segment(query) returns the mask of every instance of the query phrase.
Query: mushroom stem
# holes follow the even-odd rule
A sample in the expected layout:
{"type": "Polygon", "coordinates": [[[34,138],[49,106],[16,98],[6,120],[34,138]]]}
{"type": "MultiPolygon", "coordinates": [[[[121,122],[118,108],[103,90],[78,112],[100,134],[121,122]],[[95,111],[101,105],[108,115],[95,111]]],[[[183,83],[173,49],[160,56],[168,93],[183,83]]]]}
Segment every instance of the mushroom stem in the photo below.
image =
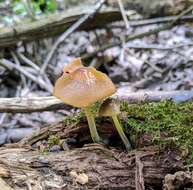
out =
{"type": "Polygon", "coordinates": [[[116,128],[125,146],[127,150],[127,151],[131,150],[131,145],[125,134],[119,121],[117,115],[113,115],[112,118],[116,128]]]}
{"type": "Polygon", "coordinates": [[[84,108],[84,109],[87,119],[90,131],[91,137],[93,141],[93,142],[100,143],[100,138],[97,131],[94,118],[92,112],[91,113],[91,108],[89,107],[88,107],[84,108]]]}

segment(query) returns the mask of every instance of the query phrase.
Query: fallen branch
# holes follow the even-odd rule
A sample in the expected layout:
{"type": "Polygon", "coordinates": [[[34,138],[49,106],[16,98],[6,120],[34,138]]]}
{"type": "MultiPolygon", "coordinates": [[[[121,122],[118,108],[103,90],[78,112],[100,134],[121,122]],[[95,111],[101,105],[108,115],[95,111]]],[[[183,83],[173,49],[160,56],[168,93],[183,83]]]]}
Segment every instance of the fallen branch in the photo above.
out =
{"type": "MultiPolygon", "coordinates": [[[[0,31],[0,47],[8,47],[16,44],[21,41],[31,41],[48,37],[54,36],[63,32],[83,16],[89,14],[93,7],[90,7],[82,9],[80,8],[74,9],[70,9],[61,13],[59,14],[61,15],[55,14],[53,14],[46,17],[40,18],[39,20],[32,22],[28,23],[24,21],[24,22],[10,28],[6,27],[0,31]]],[[[82,25],[78,29],[82,30],[83,29],[88,29],[99,28],[107,24],[108,23],[122,19],[120,12],[115,9],[113,10],[106,10],[96,13],[95,17],[89,19],[82,25]]]]}
{"type": "MultiPolygon", "coordinates": [[[[63,103],[58,99],[52,96],[48,96],[50,97],[43,97],[15,98],[0,98],[0,112],[21,113],[39,112],[46,111],[53,111],[63,109],[69,110],[71,107],[66,105],[63,103]]],[[[122,88],[118,90],[118,92],[111,98],[117,98],[132,104],[134,103],[138,104],[146,102],[157,102],[163,100],[172,100],[175,102],[181,102],[191,100],[193,99],[193,90],[189,91],[170,91],[166,92],[162,91],[142,92],[138,92],[130,93],[132,92],[127,92],[127,88],[122,88]]]]}
{"type": "Polygon", "coordinates": [[[62,109],[69,109],[68,106],[64,105],[60,100],[52,96],[48,97],[40,97],[22,98],[0,98],[0,112],[4,112],[19,113],[26,113],[35,112],[48,111],[52,111],[62,109]]]}

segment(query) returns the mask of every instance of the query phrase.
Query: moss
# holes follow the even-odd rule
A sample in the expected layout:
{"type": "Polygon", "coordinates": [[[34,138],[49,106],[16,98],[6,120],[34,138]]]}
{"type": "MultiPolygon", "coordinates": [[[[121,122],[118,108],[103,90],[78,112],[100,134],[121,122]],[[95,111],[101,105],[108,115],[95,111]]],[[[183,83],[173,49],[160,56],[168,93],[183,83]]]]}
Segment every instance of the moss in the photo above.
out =
{"type": "Polygon", "coordinates": [[[129,129],[131,136],[141,134],[151,134],[152,138],[151,140],[153,144],[161,146],[175,145],[177,147],[181,150],[187,150],[188,154],[188,159],[193,159],[193,102],[179,103],[174,103],[170,101],[165,101],[157,103],[147,103],[140,105],[130,105],[124,102],[121,106],[122,111],[126,112],[127,117],[126,124],[127,129],[129,129]]]}
{"type": "MultiPolygon", "coordinates": [[[[181,151],[183,156],[186,157],[186,161],[191,161],[192,163],[193,157],[193,102],[176,103],[169,101],[165,101],[156,103],[134,104],[129,104],[123,101],[121,105],[122,117],[122,121],[126,132],[130,135],[131,139],[134,143],[138,147],[137,143],[140,141],[140,143],[144,143],[141,140],[143,135],[145,134],[146,140],[149,144],[153,145],[157,145],[161,148],[169,147],[176,148],[181,151]],[[146,138],[149,134],[152,138],[146,138]]],[[[65,125],[72,125],[76,123],[83,122],[87,122],[84,112],[81,111],[65,118],[64,121],[65,125]]],[[[96,117],[96,122],[99,126],[101,122],[109,120],[109,117],[101,118],[103,117],[96,117]]],[[[93,106],[93,114],[97,115],[98,110],[100,106],[100,103],[98,103],[93,106]]],[[[53,144],[51,136],[50,143],[53,144]]],[[[143,144],[144,147],[148,144],[143,144]]]]}
{"type": "Polygon", "coordinates": [[[64,123],[66,126],[71,125],[77,123],[81,121],[85,115],[83,111],[79,111],[81,112],[75,113],[72,115],[68,116],[64,118],[64,123]]]}
{"type": "Polygon", "coordinates": [[[50,137],[49,135],[48,142],[48,146],[49,148],[55,145],[59,145],[60,143],[60,138],[59,137],[55,135],[51,135],[50,137]]]}
{"type": "MultiPolygon", "coordinates": [[[[80,112],[75,113],[72,115],[65,117],[64,122],[65,125],[70,125],[76,123],[77,123],[83,120],[84,117],[86,121],[86,119],[85,114],[83,110],[80,109],[80,112]]],[[[98,112],[99,109],[101,104],[100,102],[96,102],[91,108],[93,109],[91,110],[94,115],[97,116],[98,112]]]]}

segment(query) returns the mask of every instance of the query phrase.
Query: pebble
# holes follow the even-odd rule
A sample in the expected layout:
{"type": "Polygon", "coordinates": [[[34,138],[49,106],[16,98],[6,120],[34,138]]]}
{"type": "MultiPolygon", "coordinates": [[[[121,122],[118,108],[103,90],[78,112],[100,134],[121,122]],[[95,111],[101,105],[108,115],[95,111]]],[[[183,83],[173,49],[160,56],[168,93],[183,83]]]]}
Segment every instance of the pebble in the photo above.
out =
{"type": "Polygon", "coordinates": [[[59,152],[61,149],[62,148],[58,145],[54,145],[48,150],[51,152],[59,152]]]}

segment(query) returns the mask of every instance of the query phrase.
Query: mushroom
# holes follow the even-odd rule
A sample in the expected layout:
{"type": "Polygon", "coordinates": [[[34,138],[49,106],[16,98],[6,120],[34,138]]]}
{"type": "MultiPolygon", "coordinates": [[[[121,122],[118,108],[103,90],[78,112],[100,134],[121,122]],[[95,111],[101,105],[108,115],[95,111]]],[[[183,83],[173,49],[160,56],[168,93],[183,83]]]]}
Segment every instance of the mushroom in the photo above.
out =
{"type": "Polygon", "coordinates": [[[81,62],[80,58],[79,58],[72,61],[71,63],[64,67],[63,71],[63,75],[55,82],[53,95],[60,99],[65,103],[71,105],[75,107],[82,108],[85,112],[87,118],[90,131],[91,135],[93,141],[99,143],[100,139],[95,125],[95,121],[92,113],[91,108],[94,103],[103,99],[111,95],[116,91],[115,87],[110,78],[105,74],[99,71],[92,67],[84,67],[81,62]]]}
{"type": "Polygon", "coordinates": [[[117,130],[127,150],[127,151],[131,150],[131,145],[125,134],[121,125],[119,121],[118,116],[120,113],[120,103],[116,100],[112,99],[108,99],[104,101],[100,108],[99,112],[99,116],[108,116],[112,117],[112,119],[117,130]]]}

